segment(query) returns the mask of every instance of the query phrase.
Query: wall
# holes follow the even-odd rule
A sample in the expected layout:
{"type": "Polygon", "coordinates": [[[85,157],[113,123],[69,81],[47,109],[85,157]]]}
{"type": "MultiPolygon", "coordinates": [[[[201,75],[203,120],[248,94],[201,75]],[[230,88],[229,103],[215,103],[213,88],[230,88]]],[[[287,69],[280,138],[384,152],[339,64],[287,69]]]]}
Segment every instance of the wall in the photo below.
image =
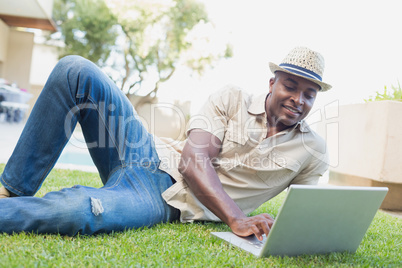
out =
{"type": "Polygon", "coordinates": [[[31,66],[30,79],[30,88],[29,93],[31,93],[32,97],[28,103],[29,105],[29,109],[26,114],[27,117],[32,110],[33,107],[47,80],[51,72],[58,61],[58,48],[54,46],[50,46],[48,45],[35,43],[33,49],[31,66]]]}
{"type": "Polygon", "coordinates": [[[40,86],[44,86],[51,72],[58,61],[58,48],[54,46],[47,45],[45,44],[35,43],[33,47],[32,56],[31,68],[30,77],[30,84],[36,87],[40,86]]]}
{"type": "Polygon", "coordinates": [[[34,34],[29,32],[23,32],[12,29],[10,29],[9,34],[8,45],[8,49],[6,57],[7,64],[3,65],[4,71],[4,76],[9,82],[13,83],[15,82],[21,88],[29,90],[30,88],[30,75],[32,55],[34,40],[33,42],[34,34]]]}
{"type": "Polygon", "coordinates": [[[9,28],[1,19],[0,21],[0,78],[3,77],[4,77],[4,69],[6,58],[8,46],[9,32],[9,28]]]}
{"type": "MultiPolygon", "coordinates": [[[[190,111],[191,103],[188,101],[182,102],[177,100],[173,103],[166,103],[160,102],[156,99],[153,103],[147,103],[136,109],[141,120],[147,130],[151,133],[159,137],[163,137],[170,138],[174,140],[181,140],[185,139],[185,133],[190,115],[190,111]]],[[[130,96],[129,99],[134,107],[137,102],[139,97],[130,96]]]]}

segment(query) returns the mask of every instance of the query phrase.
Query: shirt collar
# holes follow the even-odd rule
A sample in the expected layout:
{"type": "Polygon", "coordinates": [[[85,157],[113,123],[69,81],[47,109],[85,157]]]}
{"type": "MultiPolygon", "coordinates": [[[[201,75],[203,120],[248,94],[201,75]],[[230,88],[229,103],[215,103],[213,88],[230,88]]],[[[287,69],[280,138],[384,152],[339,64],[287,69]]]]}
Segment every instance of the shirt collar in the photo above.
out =
{"type": "MultiPolygon", "coordinates": [[[[264,94],[266,93],[256,96],[253,97],[250,105],[248,109],[248,112],[254,115],[258,115],[265,114],[265,101],[268,95],[269,94],[264,94]]],[[[307,123],[303,120],[299,122],[295,125],[295,126],[287,130],[291,131],[294,129],[298,128],[301,132],[310,132],[311,130],[307,123]]]]}
{"type": "Polygon", "coordinates": [[[305,121],[306,120],[301,120],[303,121],[298,122],[294,128],[298,128],[301,132],[310,132],[311,130],[309,126],[305,121]]]}

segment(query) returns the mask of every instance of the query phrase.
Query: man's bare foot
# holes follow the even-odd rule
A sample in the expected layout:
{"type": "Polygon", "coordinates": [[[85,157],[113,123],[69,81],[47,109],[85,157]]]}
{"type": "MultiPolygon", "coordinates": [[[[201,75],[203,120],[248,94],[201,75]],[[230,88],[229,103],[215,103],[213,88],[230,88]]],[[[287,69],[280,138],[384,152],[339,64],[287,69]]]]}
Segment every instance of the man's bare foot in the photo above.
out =
{"type": "Polygon", "coordinates": [[[5,198],[11,197],[10,196],[10,192],[3,186],[1,186],[0,189],[0,199],[5,198]]]}

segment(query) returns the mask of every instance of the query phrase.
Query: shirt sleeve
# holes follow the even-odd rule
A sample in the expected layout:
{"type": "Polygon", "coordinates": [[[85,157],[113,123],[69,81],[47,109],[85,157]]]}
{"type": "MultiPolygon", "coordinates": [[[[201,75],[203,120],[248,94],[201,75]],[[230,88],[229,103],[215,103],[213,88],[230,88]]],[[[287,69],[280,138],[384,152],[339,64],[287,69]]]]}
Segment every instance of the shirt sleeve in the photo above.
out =
{"type": "Polygon", "coordinates": [[[236,87],[232,86],[227,86],[222,89],[210,95],[207,101],[198,113],[192,117],[189,123],[189,127],[186,133],[188,135],[191,130],[196,129],[201,129],[205,131],[209,132],[217,137],[222,141],[224,137],[230,118],[233,117],[238,109],[238,106],[241,105],[241,97],[242,93],[240,89],[236,87]]]}
{"type": "Polygon", "coordinates": [[[317,184],[320,177],[327,171],[329,164],[329,158],[327,150],[327,148],[324,144],[324,152],[326,152],[322,154],[312,155],[310,162],[292,181],[291,184],[300,184],[313,185],[317,184]]]}

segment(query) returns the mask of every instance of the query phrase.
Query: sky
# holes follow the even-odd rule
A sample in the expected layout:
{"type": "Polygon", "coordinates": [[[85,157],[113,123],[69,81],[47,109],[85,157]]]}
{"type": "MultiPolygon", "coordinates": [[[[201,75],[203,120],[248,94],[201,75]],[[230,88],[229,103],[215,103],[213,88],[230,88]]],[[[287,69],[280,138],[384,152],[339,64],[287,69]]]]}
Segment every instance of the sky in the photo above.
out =
{"type": "Polygon", "coordinates": [[[234,55],[230,60],[221,60],[214,69],[209,70],[201,77],[192,76],[190,72],[184,68],[179,68],[174,76],[160,88],[159,95],[160,101],[167,101],[178,97],[192,102],[191,113],[196,112],[211,93],[228,84],[234,84],[253,94],[258,94],[268,90],[268,81],[272,76],[268,65],[270,61],[279,64],[289,51],[296,46],[306,46],[324,55],[326,66],[322,80],[334,86],[331,90],[318,95],[314,108],[319,109],[335,103],[342,105],[354,103],[362,103],[378,91],[382,92],[385,86],[397,85],[402,76],[402,39],[400,35],[402,24],[402,18],[398,1],[357,1],[314,1],[226,0],[199,0],[205,4],[209,16],[221,38],[225,38],[233,47],[234,55]]]}

